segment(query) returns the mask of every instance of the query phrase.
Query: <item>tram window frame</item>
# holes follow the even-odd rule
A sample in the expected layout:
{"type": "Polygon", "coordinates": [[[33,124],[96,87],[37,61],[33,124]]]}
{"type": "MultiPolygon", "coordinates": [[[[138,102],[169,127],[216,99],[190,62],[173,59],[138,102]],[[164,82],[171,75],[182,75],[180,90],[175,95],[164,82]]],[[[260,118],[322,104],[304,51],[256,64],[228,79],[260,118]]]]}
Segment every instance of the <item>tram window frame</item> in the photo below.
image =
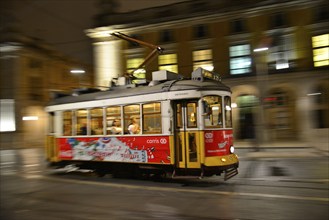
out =
{"type": "Polygon", "coordinates": [[[224,99],[224,112],[225,124],[225,128],[231,128],[233,127],[232,116],[231,98],[230,96],[225,96],[224,99]],[[229,116],[228,114],[229,112],[229,116]]]}
{"type": "MultiPolygon", "coordinates": [[[[113,125],[113,121],[115,120],[119,120],[120,122],[120,126],[122,130],[122,107],[120,106],[109,106],[105,108],[106,120],[106,134],[109,135],[113,135],[113,132],[112,134],[111,129],[113,125]],[[109,112],[110,109],[116,109],[113,111],[109,112]]],[[[118,133],[121,134],[122,132],[118,133]]]]}
{"type": "Polygon", "coordinates": [[[73,132],[73,113],[70,109],[70,111],[63,111],[62,114],[62,128],[63,130],[62,135],[65,136],[72,136],[73,132]]]}
{"type": "Polygon", "coordinates": [[[175,108],[176,112],[176,116],[175,118],[176,122],[175,123],[177,128],[182,128],[183,126],[183,122],[182,109],[182,105],[181,103],[177,103],[175,107],[176,109],[175,108]]]}
{"type": "Polygon", "coordinates": [[[197,128],[198,123],[197,118],[197,106],[198,106],[196,101],[194,102],[188,102],[186,106],[187,120],[187,128],[197,128]]]}
{"type": "Polygon", "coordinates": [[[223,103],[222,96],[216,95],[207,95],[202,98],[204,107],[204,112],[203,116],[204,120],[204,124],[205,128],[224,128],[224,123],[223,125],[224,120],[223,111],[223,103]],[[210,99],[212,99],[212,101],[210,104],[210,99]],[[214,111],[219,111],[217,112],[214,111]]]}
{"type": "Polygon", "coordinates": [[[74,111],[75,113],[74,117],[75,119],[74,124],[74,128],[76,129],[74,133],[77,135],[82,136],[90,135],[89,123],[89,116],[88,118],[89,110],[87,109],[78,109],[74,111]],[[83,127],[84,125],[86,128],[86,130],[81,131],[83,127]],[[79,115],[79,113],[82,113],[82,116],[79,115]],[[85,116],[84,114],[85,112],[85,116]]]}
{"type": "Polygon", "coordinates": [[[158,134],[162,133],[162,127],[161,108],[161,102],[154,102],[150,103],[146,103],[142,104],[142,117],[143,129],[143,133],[152,134],[158,134]],[[150,105],[153,105],[153,111],[147,111],[148,107],[149,106],[150,106],[149,110],[150,109],[152,108],[150,105]]]}
{"type": "Polygon", "coordinates": [[[102,107],[97,107],[89,110],[90,118],[90,123],[91,135],[103,135],[104,129],[104,122],[103,118],[104,114],[104,108],[102,107]]]}
{"type": "Polygon", "coordinates": [[[142,129],[144,129],[141,126],[141,114],[140,116],[141,110],[141,104],[131,104],[129,105],[123,106],[123,110],[124,126],[124,134],[130,134],[128,130],[129,125],[132,118],[135,118],[136,122],[139,126],[140,128],[140,132],[136,134],[141,134],[142,129]],[[135,106],[136,110],[137,111],[127,111],[129,107],[130,108],[132,107],[135,106]]]}

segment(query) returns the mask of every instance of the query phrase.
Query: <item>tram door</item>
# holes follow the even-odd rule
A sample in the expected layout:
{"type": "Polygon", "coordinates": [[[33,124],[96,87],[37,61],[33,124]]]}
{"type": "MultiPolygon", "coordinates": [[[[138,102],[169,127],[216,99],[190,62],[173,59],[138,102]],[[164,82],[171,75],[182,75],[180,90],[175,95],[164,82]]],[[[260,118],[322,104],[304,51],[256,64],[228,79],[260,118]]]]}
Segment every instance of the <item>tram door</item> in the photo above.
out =
{"type": "Polygon", "coordinates": [[[175,148],[177,157],[176,158],[176,162],[179,168],[200,168],[200,140],[200,133],[198,130],[198,112],[197,110],[198,100],[192,99],[194,100],[183,100],[174,102],[174,109],[175,115],[174,119],[175,133],[175,148]]]}

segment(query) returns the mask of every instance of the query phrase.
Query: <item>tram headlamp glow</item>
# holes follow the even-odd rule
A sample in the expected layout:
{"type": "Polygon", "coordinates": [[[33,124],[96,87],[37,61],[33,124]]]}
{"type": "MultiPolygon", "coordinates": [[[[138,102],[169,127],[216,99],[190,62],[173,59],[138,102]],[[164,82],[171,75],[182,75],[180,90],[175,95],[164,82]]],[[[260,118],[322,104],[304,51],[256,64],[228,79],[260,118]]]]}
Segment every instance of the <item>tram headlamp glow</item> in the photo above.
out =
{"type": "Polygon", "coordinates": [[[230,153],[234,153],[235,148],[233,147],[235,146],[231,146],[229,150],[230,150],[230,153]]]}

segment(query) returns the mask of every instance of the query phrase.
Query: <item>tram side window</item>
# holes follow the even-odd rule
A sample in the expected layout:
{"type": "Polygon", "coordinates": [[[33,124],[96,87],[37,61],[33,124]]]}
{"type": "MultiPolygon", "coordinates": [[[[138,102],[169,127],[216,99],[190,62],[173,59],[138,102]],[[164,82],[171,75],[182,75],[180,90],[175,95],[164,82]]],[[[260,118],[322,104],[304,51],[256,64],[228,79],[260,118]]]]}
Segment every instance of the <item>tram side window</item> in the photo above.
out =
{"type": "Polygon", "coordinates": [[[115,134],[120,134],[122,133],[121,114],[121,107],[119,106],[114,106],[106,108],[106,132],[108,135],[115,134]]]}
{"type": "Polygon", "coordinates": [[[188,128],[193,128],[197,127],[197,103],[195,102],[189,102],[191,103],[187,103],[187,114],[188,118],[187,125],[188,128]]]}
{"type": "Polygon", "coordinates": [[[103,108],[95,108],[90,110],[91,126],[91,134],[94,135],[102,135],[103,133],[103,108]]]}
{"type": "Polygon", "coordinates": [[[124,133],[127,134],[139,134],[140,132],[140,105],[127,105],[129,106],[124,106],[124,133]]]}
{"type": "Polygon", "coordinates": [[[72,121],[72,111],[64,111],[62,115],[63,115],[63,135],[66,136],[71,136],[72,134],[72,127],[73,129],[72,124],[73,124],[72,121]]]}
{"type": "Polygon", "coordinates": [[[85,109],[76,111],[76,130],[77,135],[86,135],[90,132],[88,132],[87,113],[88,111],[85,109]]]}
{"type": "Polygon", "coordinates": [[[159,103],[150,103],[148,104],[143,104],[143,133],[154,134],[158,133],[162,133],[161,118],[161,104],[159,103]]]}
{"type": "Polygon", "coordinates": [[[204,116],[204,123],[206,128],[212,128],[214,127],[221,128],[223,127],[223,123],[222,104],[222,100],[221,96],[206,96],[203,98],[204,116]]]}
{"type": "Polygon", "coordinates": [[[224,100],[225,110],[225,122],[226,128],[232,128],[232,113],[231,102],[231,98],[229,96],[225,96],[224,100]]]}

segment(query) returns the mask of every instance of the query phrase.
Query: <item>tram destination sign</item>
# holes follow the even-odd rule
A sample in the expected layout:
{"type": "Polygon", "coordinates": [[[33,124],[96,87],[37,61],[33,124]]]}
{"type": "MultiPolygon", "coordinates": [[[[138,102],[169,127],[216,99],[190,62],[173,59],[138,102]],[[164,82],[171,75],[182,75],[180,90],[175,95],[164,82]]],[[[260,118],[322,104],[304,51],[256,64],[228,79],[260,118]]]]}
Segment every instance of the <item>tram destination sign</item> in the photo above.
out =
{"type": "Polygon", "coordinates": [[[203,80],[208,79],[216,81],[221,82],[221,78],[219,74],[211,71],[209,71],[200,67],[198,68],[192,72],[192,80],[201,81],[205,81],[203,80]]]}

